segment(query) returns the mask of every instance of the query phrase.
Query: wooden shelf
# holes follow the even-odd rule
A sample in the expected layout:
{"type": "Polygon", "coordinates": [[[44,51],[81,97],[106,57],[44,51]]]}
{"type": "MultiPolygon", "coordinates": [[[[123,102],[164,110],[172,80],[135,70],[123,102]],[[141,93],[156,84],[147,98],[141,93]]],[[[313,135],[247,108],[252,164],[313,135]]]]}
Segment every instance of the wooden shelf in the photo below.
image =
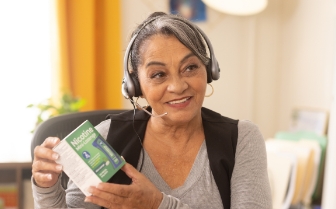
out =
{"type": "Polygon", "coordinates": [[[23,209],[23,180],[31,178],[32,174],[31,169],[32,171],[32,163],[30,162],[10,162],[6,163],[2,162],[0,164],[0,174],[1,172],[0,179],[0,184],[3,183],[15,183],[17,188],[18,188],[18,200],[19,206],[18,204],[18,209],[23,209]]]}

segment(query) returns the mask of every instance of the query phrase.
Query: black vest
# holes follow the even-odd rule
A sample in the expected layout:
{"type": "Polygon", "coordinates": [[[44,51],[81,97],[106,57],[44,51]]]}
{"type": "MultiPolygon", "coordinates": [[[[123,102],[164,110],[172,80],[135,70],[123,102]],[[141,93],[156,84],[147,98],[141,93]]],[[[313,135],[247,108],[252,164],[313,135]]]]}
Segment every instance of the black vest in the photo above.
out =
{"type": "MultiPolygon", "coordinates": [[[[225,209],[229,209],[231,197],[230,182],[235,162],[235,155],[238,133],[238,120],[234,120],[223,116],[206,108],[202,108],[202,119],[204,130],[205,138],[210,166],[212,172],[216,183],[225,209]]],[[[125,160],[136,168],[138,164],[139,157],[141,152],[141,145],[138,137],[133,128],[133,110],[122,113],[109,115],[106,117],[111,119],[111,123],[107,138],[108,142],[125,160]]],[[[147,123],[150,117],[148,114],[143,111],[136,110],[134,121],[134,126],[141,140],[144,139],[147,123]]],[[[119,171],[108,181],[112,183],[130,184],[131,180],[123,171],[119,171]]]]}

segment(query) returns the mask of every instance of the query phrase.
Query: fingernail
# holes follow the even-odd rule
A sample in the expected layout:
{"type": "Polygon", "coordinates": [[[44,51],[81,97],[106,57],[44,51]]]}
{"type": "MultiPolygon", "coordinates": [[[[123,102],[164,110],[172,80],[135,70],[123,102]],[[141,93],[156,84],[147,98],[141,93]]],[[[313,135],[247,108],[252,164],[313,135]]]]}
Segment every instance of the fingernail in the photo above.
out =
{"type": "Polygon", "coordinates": [[[57,170],[61,171],[62,169],[62,165],[57,165],[56,168],[57,170]]]}
{"type": "Polygon", "coordinates": [[[59,158],[59,154],[55,153],[53,153],[52,156],[53,159],[56,160],[59,158]]]}
{"type": "Polygon", "coordinates": [[[47,174],[47,178],[50,180],[52,180],[52,175],[51,174],[47,174]]]}
{"type": "Polygon", "coordinates": [[[96,188],[101,189],[103,189],[103,184],[99,183],[96,188]]]}
{"type": "Polygon", "coordinates": [[[53,140],[54,145],[58,140],[59,139],[55,137],[53,140]]]}

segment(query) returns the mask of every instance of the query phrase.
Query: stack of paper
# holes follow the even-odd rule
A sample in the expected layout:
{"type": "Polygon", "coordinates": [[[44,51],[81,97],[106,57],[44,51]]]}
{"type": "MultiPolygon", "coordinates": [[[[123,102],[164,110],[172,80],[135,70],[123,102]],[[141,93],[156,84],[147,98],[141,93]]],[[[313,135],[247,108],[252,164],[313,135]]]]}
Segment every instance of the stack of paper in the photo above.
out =
{"type": "Polygon", "coordinates": [[[280,203],[284,203],[286,198],[290,198],[290,205],[296,205],[303,203],[309,205],[310,203],[312,192],[315,187],[318,167],[316,163],[317,160],[316,155],[318,155],[318,149],[316,148],[316,144],[305,140],[298,141],[278,140],[269,140],[265,142],[268,155],[268,168],[276,171],[277,173],[276,178],[271,175],[272,180],[271,184],[275,182],[278,184],[283,184],[274,188],[274,192],[276,196],[273,197],[273,201],[275,200],[274,208],[288,208],[289,205],[279,207],[280,203]],[[294,181],[294,193],[289,185],[288,190],[285,194],[283,188],[280,192],[280,187],[284,187],[291,184],[289,183],[294,181]],[[296,172],[295,177],[289,178],[289,171],[288,167],[291,165],[296,172]],[[289,158],[295,158],[295,160],[290,161],[289,158]],[[275,154],[278,159],[274,159],[275,154]],[[281,193],[280,197],[277,193],[281,193]],[[293,192],[293,194],[289,193],[293,192]]]}
{"type": "Polygon", "coordinates": [[[312,150],[312,159],[313,163],[309,164],[306,171],[307,171],[307,176],[305,184],[304,184],[302,201],[304,205],[310,205],[312,200],[312,198],[318,179],[318,173],[320,164],[321,154],[321,148],[318,143],[318,142],[310,140],[303,139],[298,142],[299,146],[304,146],[312,150]]]}
{"type": "Polygon", "coordinates": [[[272,147],[274,145],[269,143],[268,142],[267,148],[268,173],[271,187],[272,195],[273,209],[288,209],[294,194],[296,174],[297,162],[296,156],[290,153],[286,153],[278,151],[272,147]]]}
{"type": "Polygon", "coordinates": [[[323,181],[323,177],[325,157],[327,142],[327,137],[322,135],[317,134],[312,132],[302,131],[298,131],[296,132],[278,132],[275,136],[275,140],[297,141],[296,142],[302,141],[302,146],[308,146],[313,149],[314,167],[316,167],[312,169],[312,181],[310,187],[305,190],[305,195],[303,203],[308,204],[312,201],[319,201],[321,200],[323,181]]]}

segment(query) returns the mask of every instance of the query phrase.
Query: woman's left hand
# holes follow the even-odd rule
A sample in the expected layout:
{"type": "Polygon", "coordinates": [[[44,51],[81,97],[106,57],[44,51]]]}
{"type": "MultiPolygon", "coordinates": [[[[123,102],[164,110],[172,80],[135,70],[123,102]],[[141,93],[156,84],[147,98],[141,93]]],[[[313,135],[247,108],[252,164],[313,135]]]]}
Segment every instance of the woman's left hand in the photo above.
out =
{"type": "Polygon", "coordinates": [[[111,208],[115,209],[116,208],[144,208],[148,209],[150,208],[157,209],[161,202],[163,197],[161,192],[142,174],[135,169],[132,165],[127,163],[121,168],[126,174],[126,175],[132,179],[132,183],[129,185],[125,185],[110,183],[101,183],[96,187],[90,187],[89,192],[93,195],[86,197],[85,202],[90,202],[110,209],[111,208]]]}

